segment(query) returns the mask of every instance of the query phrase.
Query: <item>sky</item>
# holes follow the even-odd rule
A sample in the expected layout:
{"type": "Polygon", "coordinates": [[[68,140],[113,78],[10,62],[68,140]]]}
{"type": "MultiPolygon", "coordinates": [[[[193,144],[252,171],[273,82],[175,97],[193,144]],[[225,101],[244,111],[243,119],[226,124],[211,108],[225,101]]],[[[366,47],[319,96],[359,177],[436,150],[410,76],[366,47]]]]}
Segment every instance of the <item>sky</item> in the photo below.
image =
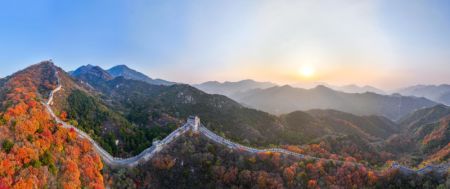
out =
{"type": "Polygon", "coordinates": [[[251,0],[242,1],[234,0],[150,1],[86,0],[70,1],[50,0],[0,1],[0,77],[4,77],[39,61],[51,59],[59,66],[68,71],[87,64],[98,65],[107,68],[120,64],[125,64],[151,77],[186,83],[198,83],[211,80],[232,81],[247,79],[275,82],[281,84],[305,84],[324,82],[335,85],[355,84],[370,85],[385,89],[393,89],[418,84],[435,84],[450,83],[450,1],[442,0],[417,1],[413,0],[379,0],[375,1],[345,0],[340,1],[328,0],[281,0],[277,1],[251,0]]]}

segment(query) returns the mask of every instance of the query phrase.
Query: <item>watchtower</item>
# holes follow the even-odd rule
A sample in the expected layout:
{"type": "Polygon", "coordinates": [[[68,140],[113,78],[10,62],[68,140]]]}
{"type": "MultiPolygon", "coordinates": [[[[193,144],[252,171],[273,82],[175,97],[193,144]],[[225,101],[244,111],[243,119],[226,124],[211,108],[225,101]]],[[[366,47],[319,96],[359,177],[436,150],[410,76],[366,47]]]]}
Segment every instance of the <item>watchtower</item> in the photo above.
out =
{"type": "Polygon", "coordinates": [[[187,123],[191,125],[192,129],[194,132],[198,132],[198,131],[200,124],[200,118],[196,116],[189,116],[187,122],[187,123]]]}

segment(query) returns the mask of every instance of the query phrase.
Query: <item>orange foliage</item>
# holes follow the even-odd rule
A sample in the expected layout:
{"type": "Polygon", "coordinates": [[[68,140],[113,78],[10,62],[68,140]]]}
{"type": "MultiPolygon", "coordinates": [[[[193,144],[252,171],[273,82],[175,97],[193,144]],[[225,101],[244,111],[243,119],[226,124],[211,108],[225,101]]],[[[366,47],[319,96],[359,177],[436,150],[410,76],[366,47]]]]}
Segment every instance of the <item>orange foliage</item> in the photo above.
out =
{"type": "Polygon", "coordinates": [[[82,150],[82,152],[89,152],[91,149],[91,145],[88,140],[82,140],[80,146],[82,150]]]}
{"type": "Polygon", "coordinates": [[[378,180],[378,178],[376,174],[372,171],[368,171],[367,175],[369,184],[375,184],[378,180]]]}
{"type": "Polygon", "coordinates": [[[449,118],[445,118],[441,120],[439,128],[435,130],[431,133],[425,136],[422,142],[423,144],[427,144],[431,141],[435,140],[439,140],[445,137],[449,129],[448,130],[450,120],[450,116],[449,118]]]}
{"type": "Polygon", "coordinates": [[[297,146],[289,145],[290,146],[286,146],[285,148],[290,151],[301,154],[304,154],[305,152],[305,151],[297,146]]]}
{"type": "Polygon", "coordinates": [[[30,162],[32,160],[38,159],[38,155],[36,154],[34,150],[27,147],[22,147],[18,149],[17,150],[15,154],[15,155],[18,161],[24,164],[26,164],[30,162]]]}
{"type": "Polygon", "coordinates": [[[175,165],[175,159],[168,155],[164,156],[158,156],[152,159],[152,162],[155,167],[159,169],[166,170],[170,169],[171,168],[175,165]]]}
{"type": "Polygon", "coordinates": [[[9,89],[2,104],[7,109],[0,114],[7,126],[0,127],[0,143],[6,139],[15,144],[9,153],[0,149],[0,189],[5,188],[43,188],[48,185],[50,180],[61,182],[59,186],[66,188],[79,188],[83,187],[94,188],[104,188],[101,172],[103,166],[99,156],[95,154],[87,141],[75,137],[74,133],[55,124],[43,105],[36,99],[45,98],[46,94],[39,94],[37,89],[49,91],[54,88],[56,79],[50,80],[54,70],[45,65],[36,65],[15,74],[5,83],[5,87],[9,89]],[[45,161],[40,158],[45,156],[44,152],[51,155],[45,161]],[[67,153],[61,153],[65,148],[67,153]]]}
{"type": "Polygon", "coordinates": [[[63,121],[67,121],[67,115],[68,117],[67,112],[63,111],[60,115],[60,119],[63,121]]]}
{"type": "Polygon", "coordinates": [[[25,180],[20,178],[18,182],[17,181],[13,188],[15,189],[19,189],[34,188],[33,185],[34,187],[34,181],[31,179],[25,179],[25,180]]]}

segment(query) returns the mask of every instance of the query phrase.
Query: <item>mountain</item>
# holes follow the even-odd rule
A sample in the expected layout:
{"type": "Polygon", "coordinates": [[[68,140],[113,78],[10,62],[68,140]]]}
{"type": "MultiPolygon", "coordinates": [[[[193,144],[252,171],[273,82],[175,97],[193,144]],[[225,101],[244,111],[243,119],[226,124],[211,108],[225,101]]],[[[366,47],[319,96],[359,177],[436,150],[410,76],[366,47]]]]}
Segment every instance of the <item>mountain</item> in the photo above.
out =
{"type": "Polygon", "coordinates": [[[348,85],[331,87],[329,88],[333,88],[335,90],[344,92],[349,93],[364,93],[368,92],[380,94],[385,94],[387,93],[382,90],[371,86],[365,85],[367,86],[361,86],[355,85],[351,84],[353,85],[348,85]]]}
{"type": "Polygon", "coordinates": [[[306,112],[308,113],[321,121],[326,127],[330,129],[332,133],[343,133],[350,135],[358,135],[366,139],[371,139],[376,138],[381,139],[385,139],[394,134],[399,132],[399,126],[395,123],[384,117],[378,116],[358,116],[351,114],[334,110],[310,110],[306,112]],[[349,133],[345,133],[347,130],[351,130],[355,129],[349,133]]]}
{"type": "Polygon", "coordinates": [[[234,99],[250,107],[276,114],[283,114],[298,110],[323,109],[333,109],[358,115],[377,115],[384,116],[392,120],[397,120],[415,110],[436,105],[436,103],[425,98],[413,97],[409,97],[397,95],[381,95],[367,92],[362,94],[354,93],[347,93],[336,91],[322,85],[312,89],[308,89],[294,88],[287,85],[285,86],[278,86],[265,89],[256,89],[248,91],[234,97],[234,99]]]}
{"type": "Polygon", "coordinates": [[[109,80],[113,79],[113,76],[98,66],[88,65],[84,66],[82,66],[75,70],[76,71],[71,72],[71,75],[75,77],[84,77],[82,76],[91,77],[89,78],[83,78],[81,79],[90,80],[94,80],[92,79],[99,80],[109,80]]]}
{"type": "Polygon", "coordinates": [[[46,101],[51,90],[56,89],[57,79],[54,72],[60,68],[55,67],[52,62],[45,61],[17,72],[3,80],[0,85],[0,169],[0,188],[70,188],[80,188],[84,186],[92,188],[103,188],[104,184],[101,171],[103,164],[100,158],[87,140],[77,137],[74,131],[60,127],[47,112],[45,107],[41,102],[46,101]]]}
{"type": "Polygon", "coordinates": [[[148,122],[154,127],[140,127],[132,122],[120,112],[110,108],[96,88],[100,86],[106,87],[105,81],[111,81],[113,77],[103,77],[109,74],[99,67],[91,66],[93,67],[85,67],[83,72],[75,72],[79,79],[75,80],[61,69],[58,73],[59,78],[62,88],[62,90],[55,94],[52,109],[60,115],[65,112],[67,121],[71,123],[87,133],[112,155],[123,157],[134,155],[151,145],[154,139],[164,137],[175,129],[178,120],[171,120],[167,119],[163,124],[157,124],[154,122],[148,122]],[[89,79],[90,83],[82,82],[89,79]],[[93,70],[86,70],[90,68],[93,70]]]}
{"type": "Polygon", "coordinates": [[[219,94],[224,95],[230,97],[234,96],[237,93],[245,92],[246,91],[259,88],[263,89],[271,87],[276,86],[276,84],[269,82],[260,82],[249,79],[235,82],[223,82],[223,83],[215,81],[211,81],[200,84],[195,85],[193,86],[207,93],[212,94],[219,94]]]}
{"type": "Polygon", "coordinates": [[[129,68],[128,66],[124,65],[117,65],[119,66],[115,66],[107,70],[107,71],[111,76],[116,77],[123,77],[127,79],[137,80],[146,82],[150,84],[159,85],[172,85],[176,83],[160,79],[153,79],[135,70],[129,68]]]}
{"type": "Polygon", "coordinates": [[[332,85],[325,82],[305,82],[303,83],[296,83],[290,86],[297,88],[303,88],[307,89],[312,88],[319,86],[324,86],[332,89],[338,91],[349,93],[364,93],[368,92],[380,94],[386,94],[386,92],[385,91],[369,85],[361,86],[353,84],[338,86],[340,85],[332,85]]]}
{"type": "Polygon", "coordinates": [[[410,114],[406,116],[399,120],[399,125],[401,125],[403,129],[409,129],[414,128],[418,126],[424,125],[437,122],[444,117],[448,115],[450,115],[450,107],[443,105],[439,105],[431,107],[422,109],[421,109],[410,114]]]}
{"type": "Polygon", "coordinates": [[[395,91],[398,93],[405,95],[411,96],[424,97],[443,104],[450,105],[450,85],[444,84],[440,85],[418,85],[409,87],[395,91]]]}
{"type": "MultiPolygon", "coordinates": [[[[105,80],[111,80],[115,77],[112,76],[107,72],[98,66],[88,65],[84,65],[86,66],[82,66],[75,70],[71,72],[70,71],[71,76],[75,77],[81,80],[87,80],[91,81],[91,84],[95,85],[101,83],[105,80]]],[[[88,85],[88,87],[93,87],[88,85]]]]}
{"type": "Polygon", "coordinates": [[[448,162],[450,155],[450,107],[443,105],[438,105],[433,107],[422,109],[412,113],[406,116],[400,120],[399,125],[402,130],[399,135],[394,135],[387,140],[385,148],[391,151],[405,153],[401,156],[410,158],[416,163],[420,163],[424,164],[429,163],[437,163],[448,162]],[[404,147],[408,145],[408,149],[404,147]]]}
{"type": "MultiPolygon", "coordinates": [[[[210,95],[188,85],[178,84],[168,86],[151,84],[141,81],[127,79],[123,77],[117,77],[111,80],[98,80],[98,77],[90,76],[91,72],[85,72],[86,75],[78,75],[74,77],[82,83],[85,83],[92,87],[98,95],[97,101],[101,102],[107,106],[110,111],[118,112],[132,124],[142,127],[152,127],[168,119],[176,120],[181,122],[190,115],[197,115],[201,117],[204,124],[213,130],[220,132],[224,135],[239,141],[253,142],[257,144],[264,144],[277,143],[283,140],[277,136],[282,132],[282,127],[278,122],[277,117],[266,113],[244,107],[238,103],[222,95],[210,95]]],[[[72,111],[68,108],[67,112],[72,111]]]]}
{"type": "Polygon", "coordinates": [[[371,142],[381,141],[399,132],[399,126],[386,118],[378,116],[358,116],[347,113],[334,110],[311,110],[306,112],[298,111],[283,115],[281,117],[282,122],[286,130],[290,130],[282,137],[289,138],[297,138],[304,143],[319,142],[326,136],[354,136],[359,138],[367,144],[371,142]]]}

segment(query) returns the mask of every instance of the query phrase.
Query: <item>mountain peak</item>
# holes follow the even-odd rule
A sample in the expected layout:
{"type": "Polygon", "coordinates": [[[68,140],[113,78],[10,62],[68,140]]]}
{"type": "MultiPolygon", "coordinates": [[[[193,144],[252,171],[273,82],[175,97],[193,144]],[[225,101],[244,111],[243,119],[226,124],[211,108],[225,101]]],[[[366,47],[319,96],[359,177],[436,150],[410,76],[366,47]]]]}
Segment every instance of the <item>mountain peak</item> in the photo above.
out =
{"type": "Polygon", "coordinates": [[[326,91],[334,91],[334,90],[324,85],[318,85],[314,88],[313,89],[313,90],[326,91]]]}
{"type": "Polygon", "coordinates": [[[257,81],[250,79],[245,79],[238,82],[242,83],[254,83],[257,81]]]}
{"type": "Polygon", "coordinates": [[[150,84],[159,85],[170,85],[175,84],[175,83],[159,79],[153,79],[142,73],[137,71],[130,68],[126,65],[117,65],[107,70],[108,73],[114,77],[123,77],[127,79],[137,80],[146,82],[150,84]]]}
{"type": "Polygon", "coordinates": [[[107,80],[111,80],[113,77],[107,72],[101,68],[101,67],[88,64],[88,65],[81,66],[81,67],[72,72],[71,73],[72,76],[77,77],[94,77],[100,79],[107,80]]]}
{"type": "Polygon", "coordinates": [[[276,84],[268,82],[261,82],[250,79],[243,79],[245,80],[235,81],[227,81],[223,82],[213,81],[208,81],[200,84],[194,85],[197,88],[207,93],[214,94],[221,94],[227,96],[233,96],[237,94],[251,90],[258,89],[264,89],[276,86],[276,84]]]}
{"type": "Polygon", "coordinates": [[[52,60],[50,58],[49,60],[45,60],[40,62],[34,65],[37,66],[53,66],[51,67],[55,66],[52,60]]]}
{"type": "Polygon", "coordinates": [[[124,69],[133,70],[126,65],[124,64],[120,64],[122,65],[117,65],[109,69],[109,70],[118,69],[124,69]]]}

